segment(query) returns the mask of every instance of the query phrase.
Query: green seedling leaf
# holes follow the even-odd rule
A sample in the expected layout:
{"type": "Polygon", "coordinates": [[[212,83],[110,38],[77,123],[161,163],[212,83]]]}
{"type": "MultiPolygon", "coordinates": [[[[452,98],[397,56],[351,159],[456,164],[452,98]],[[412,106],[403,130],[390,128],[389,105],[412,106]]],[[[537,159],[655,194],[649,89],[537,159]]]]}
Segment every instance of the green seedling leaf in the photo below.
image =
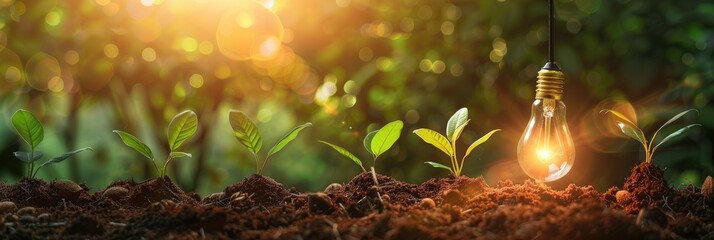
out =
{"type": "Polygon", "coordinates": [[[375,157],[376,157],[387,151],[397,141],[400,136],[403,125],[403,121],[397,120],[387,124],[379,130],[377,132],[372,139],[370,146],[371,150],[375,157]]]}
{"type": "Polygon", "coordinates": [[[426,163],[425,161],[425,163],[430,165],[435,168],[439,168],[448,170],[448,171],[453,173],[453,172],[451,168],[445,165],[439,163],[427,161],[426,163]]]}
{"type": "Polygon", "coordinates": [[[609,113],[615,116],[615,117],[620,120],[617,122],[622,122],[631,126],[634,128],[638,128],[635,122],[626,117],[625,115],[621,113],[614,110],[611,110],[608,109],[600,111],[602,113],[609,113]]]}
{"type": "Polygon", "coordinates": [[[496,132],[501,131],[501,129],[496,129],[491,131],[474,142],[469,146],[464,156],[464,158],[470,154],[476,147],[485,142],[496,132]]]}
{"type": "Polygon", "coordinates": [[[86,148],[82,148],[69,152],[63,154],[63,155],[56,157],[52,158],[40,165],[37,169],[38,170],[46,165],[51,164],[57,163],[61,162],[78,153],[88,150],[92,151],[94,150],[90,147],[84,147],[86,148]]]}
{"type": "Polygon", "coordinates": [[[299,132],[305,128],[312,126],[312,124],[310,123],[306,123],[296,127],[289,132],[282,138],[277,142],[275,146],[270,149],[268,154],[266,158],[270,158],[270,156],[278,152],[283,149],[286,145],[292,141],[298,136],[299,132]]]}
{"type": "MultiPolygon", "coordinates": [[[[653,142],[654,142],[657,135],[664,127],[672,123],[680,118],[684,115],[688,113],[694,111],[698,111],[695,109],[691,109],[681,112],[670,119],[661,126],[654,134],[651,140],[653,142]]],[[[660,142],[660,143],[661,144],[663,141],[660,142]]]]}
{"type": "Polygon", "coordinates": [[[467,108],[461,108],[449,119],[447,123],[446,134],[447,139],[452,139],[452,137],[457,128],[462,125],[467,121],[468,116],[468,112],[467,108]]]}
{"type": "Polygon", "coordinates": [[[167,132],[169,146],[171,151],[178,149],[184,141],[195,133],[198,125],[198,121],[196,113],[190,110],[185,110],[174,117],[169,124],[167,132]]]}
{"type": "Polygon", "coordinates": [[[367,134],[364,139],[363,144],[366,150],[374,156],[374,154],[372,150],[371,149],[371,144],[374,137],[379,130],[375,130],[367,134]]]}
{"type": "Polygon", "coordinates": [[[30,152],[17,151],[19,152],[14,152],[15,157],[26,163],[29,163],[34,162],[40,159],[43,155],[43,153],[35,150],[32,158],[34,159],[30,160],[30,152]]]}
{"type": "Polygon", "coordinates": [[[189,157],[189,158],[192,157],[192,154],[183,152],[172,152],[169,154],[170,158],[174,158],[189,157]]]}
{"type": "Polygon", "coordinates": [[[681,128],[665,137],[662,141],[653,148],[652,151],[653,152],[661,145],[670,140],[677,137],[682,134],[690,128],[697,126],[701,126],[701,124],[692,124],[681,128]]]}
{"type": "Polygon", "coordinates": [[[344,156],[350,159],[356,164],[362,168],[362,170],[366,172],[366,171],[363,166],[362,161],[350,152],[343,148],[333,144],[323,141],[318,141],[320,142],[327,145],[331,147],[339,153],[344,156]]]}
{"type": "Polygon", "coordinates": [[[229,113],[229,120],[230,124],[234,131],[234,134],[241,144],[248,148],[253,154],[257,154],[262,146],[262,138],[260,134],[256,125],[243,113],[232,109],[229,113]]]}
{"type": "Polygon", "coordinates": [[[644,134],[643,133],[640,129],[635,126],[630,125],[623,122],[618,122],[617,126],[621,129],[622,133],[631,138],[635,139],[646,147],[645,138],[644,134]]]}
{"type": "Polygon", "coordinates": [[[448,139],[439,133],[430,129],[422,128],[412,131],[417,135],[424,141],[434,146],[439,149],[446,154],[451,157],[453,155],[453,151],[449,142],[448,139]]]}
{"type": "Polygon", "coordinates": [[[118,130],[114,130],[113,132],[118,134],[121,139],[125,145],[131,148],[145,156],[147,158],[153,161],[154,157],[152,152],[150,148],[136,137],[128,133],[118,130]]]}
{"type": "Polygon", "coordinates": [[[467,121],[463,123],[463,124],[456,128],[456,129],[453,135],[452,134],[451,143],[456,143],[456,142],[469,122],[471,120],[467,120],[467,121]]]}
{"type": "Polygon", "coordinates": [[[33,151],[37,147],[44,137],[44,131],[42,126],[38,119],[30,112],[24,109],[20,109],[15,112],[11,118],[11,122],[15,129],[21,137],[30,147],[33,151]]]}

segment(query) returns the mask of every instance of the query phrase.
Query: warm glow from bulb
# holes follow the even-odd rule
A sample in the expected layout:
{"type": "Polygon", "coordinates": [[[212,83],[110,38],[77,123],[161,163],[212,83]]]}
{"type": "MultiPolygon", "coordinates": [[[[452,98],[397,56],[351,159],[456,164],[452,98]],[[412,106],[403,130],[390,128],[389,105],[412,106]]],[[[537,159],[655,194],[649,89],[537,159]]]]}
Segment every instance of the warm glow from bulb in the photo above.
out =
{"type": "Polygon", "coordinates": [[[554,157],[554,153],[548,149],[538,149],[536,152],[538,159],[542,162],[546,163],[550,162],[553,158],[554,157]]]}

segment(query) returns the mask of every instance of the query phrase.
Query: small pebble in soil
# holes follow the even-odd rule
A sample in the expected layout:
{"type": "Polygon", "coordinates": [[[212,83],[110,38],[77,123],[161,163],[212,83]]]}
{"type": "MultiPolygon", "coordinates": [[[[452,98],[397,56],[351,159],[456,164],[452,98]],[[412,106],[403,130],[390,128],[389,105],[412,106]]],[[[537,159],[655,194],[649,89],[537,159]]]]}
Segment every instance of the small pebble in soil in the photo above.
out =
{"type": "Polygon", "coordinates": [[[231,201],[233,202],[245,200],[247,198],[247,194],[245,193],[239,192],[235,192],[235,193],[231,195],[231,201]]]}
{"type": "Polygon", "coordinates": [[[419,207],[426,210],[435,208],[436,205],[433,199],[429,198],[424,198],[420,200],[420,204],[419,207]]]}
{"type": "Polygon", "coordinates": [[[308,196],[309,208],[310,212],[314,213],[315,214],[330,213],[334,211],[333,205],[329,197],[324,193],[311,193],[306,196],[308,196]]]}
{"type": "Polygon", "coordinates": [[[31,215],[23,215],[19,217],[19,221],[22,223],[32,223],[37,222],[37,218],[31,215]]]}
{"type": "Polygon", "coordinates": [[[224,198],[225,194],[224,192],[215,192],[217,193],[212,193],[207,196],[204,198],[204,202],[214,202],[219,201],[224,198]]]}
{"type": "Polygon", "coordinates": [[[107,189],[102,193],[102,196],[116,201],[128,195],[129,194],[129,190],[123,187],[118,186],[114,186],[107,189]]]}
{"type": "Polygon", "coordinates": [[[17,215],[11,214],[9,214],[5,216],[4,221],[9,223],[13,223],[19,221],[19,217],[17,215]]]}
{"type": "Polygon", "coordinates": [[[49,220],[51,215],[48,213],[42,213],[37,216],[37,219],[40,221],[47,221],[49,220]]]}
{"type": "Polygon", "coordinates": [[[14,212],[18,209],[15,203],[11,201],[2,201],[4,202],[0,202],[0,214],[10,213],[14,212]]]}
{"type": "Polygon", "coordinates": [[[17,212],[17,214],[22,216],[23,215],[34,215],[36,213],[36,209],[33,207],[26,207],[19,209],[17,212]]]}
{"type": "Polygon", "coordinates": [[[383,203],[387,203],[391,202],[391,197],[389,195],[385,194],[380,196],[382,197],[381,198],[383,203]]]}
{"type": "Polygon", "coordinates": [[[81,186],[74,182],[70,180],[67,180],[63,179],[61,180],[57,180],[53,182],[54,187],[61,191],[72,192],[72,193],[77,192],[83,190],[81,186]]]}
{"type": "Polygon", "coordinates": [[[701,193],[705,198],[710,199],[714,198],[714,179],[711,177],[713,176],[707,176],[707,177],[704,182],[701,189],[701,193]]]}
{"type": "Polygon", "coordinates": [[[81,186],[74,182],[70,180],[57,180],[52,183],[52,187],[54,187],[58,195],[63,198],[73,202],[73,201],[77,200],[81,193],[83,189],[81,186]]]}
{"type": "Polygon", "coordinates": [[[658,208],[642,208],[639,213],[636,220],[636,224],[643,227],[650,225],[657,225],[661,227],[665,227],[668,221],[667,217],[663,211],[658,208]]]}
{"type": "Polygon", "coordinates": [[[157,202],[151,203],[153,204],[149,207],[152,209],[160,211],[164,211],[168,209],[172,209],[178,207],[178,204],[171,200],[167,199],[163,199],[163,200],[157,202]]]}
{"type": "Polygon", "coordinates": [[[343,189],[343,185],[338,183],[332,183],[326,187],[324,191],[326,193],[333,193],[343,189]]]}
{"type": "Polygon", "coordinates": [[[624,190],[619,190],[621,191],[617,191],[615,196],[618,203],[623,204],[624,204],[628,201],[630,197],[630,193],[628,191],[624,190]]]}
{"type": "Polygon", "coordinates": [[[460,205],[466,202],[466,198],[460,191],[453,189],[452,189],[445,191],[442,195],[443,203],[454,205],[460,205]]]}

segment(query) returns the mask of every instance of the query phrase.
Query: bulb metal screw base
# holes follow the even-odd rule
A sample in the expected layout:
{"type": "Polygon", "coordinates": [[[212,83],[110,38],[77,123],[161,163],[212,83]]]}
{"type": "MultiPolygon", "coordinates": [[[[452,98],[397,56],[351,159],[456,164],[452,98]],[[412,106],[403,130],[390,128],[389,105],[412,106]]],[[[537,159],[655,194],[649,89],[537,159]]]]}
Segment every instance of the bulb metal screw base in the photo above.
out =
{"type": "Polygon", "coordinates": [[[563,96],[564,83],[565,77],[564,73],[553,63],[549,63],[538,72],[536,90],[536,99],[550,99],[561,100],[563,96]],[[551,65],[555,67],[550,67],[551,65]]]}

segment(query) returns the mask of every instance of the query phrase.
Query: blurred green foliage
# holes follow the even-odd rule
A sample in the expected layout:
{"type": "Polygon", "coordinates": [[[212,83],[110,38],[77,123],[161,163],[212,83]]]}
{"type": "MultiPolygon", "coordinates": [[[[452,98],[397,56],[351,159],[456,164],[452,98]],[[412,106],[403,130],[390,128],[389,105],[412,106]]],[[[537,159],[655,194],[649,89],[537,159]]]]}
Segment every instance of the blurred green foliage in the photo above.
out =
{"type": "MultiPolygon", "coordinates": [[[[265,174],[301,191],[318,191],[331,182],[346,182],[360,171],[316,140],[324,139],[342,146],[360,147],[364,135],[397,118],[405,122],[404,132],[424,127],[438,129],[457,108],[468,107],[475,121],[463,135],[463,145],[496,128],[505,130],[467,159],[463,173],[468,176],[484,175],[491,184],[504,179],[520,181],[526,178],[517,165],[515,146],[526,123],[533,97],[536,73],[546,60],[548,1],[480,0],[471,1],[425,0],[346,0],[262,1],[283,23],[282,47],[275,60],[240,60],[225,56],[217,42],[216,27],[234,1],[193,0],[189,1],[114,0],[38,1],[0,0],[0,179],[12,183],[21,176],[23,168],[11,153],[21,148],[18,136],[10,128],[9,117],[17,108],[26,108],[36,113],[47,128],[43,149],[51,156],[79,146],[92,146],[96,151],[40,173],[39,178],[72,178],[99,190],[114,180],[131,178],[140,180],[153,174],[149,165],[137,154],[125,148],[111,130],[120,129],[138,133],[154,149],[167,149],[163,128],[175,113],[190,108],[199,115],[199,131],[183,147],[195,157],[176,161],[170,175],[184,188],[204,193],[216,192],[254,172],[253,160],[233,139],[228,121],[228,109],[239,109],[256,120],[265,140],[273,143],[298,122],[311,122],[315,124],[275,158],[265,174]]],[[[566,74],[565,101],[569,108],[568,117],[577,148],[576,164],[570,174],[553,185],[559,188],[570,183],[595,185],[600,190],[622,183],[631,168],[644,157],[633,142],[604,135],[603,116],[596,114],[603,108],[625,103],[635,107],[645,131],[685,108],[698,108],[700,117],[686,122],[701,122],[705,127],[693,130],[684,141],[662,148],[653,162],[665,168],[672,185],[699,184],[706,175],[714,175],[711,135],[714,131],[714,57],[714,3],[705,1],[625,0],[556,0],[556,59],[566,74]]],[[[439,152],[424,146],[417,137],[405,134],[380,162],[378,171],[404,181],[420,182],[431,177],[443,177],[445,173],[422,164],[426,161],[448,163],[439,152]]]]}

